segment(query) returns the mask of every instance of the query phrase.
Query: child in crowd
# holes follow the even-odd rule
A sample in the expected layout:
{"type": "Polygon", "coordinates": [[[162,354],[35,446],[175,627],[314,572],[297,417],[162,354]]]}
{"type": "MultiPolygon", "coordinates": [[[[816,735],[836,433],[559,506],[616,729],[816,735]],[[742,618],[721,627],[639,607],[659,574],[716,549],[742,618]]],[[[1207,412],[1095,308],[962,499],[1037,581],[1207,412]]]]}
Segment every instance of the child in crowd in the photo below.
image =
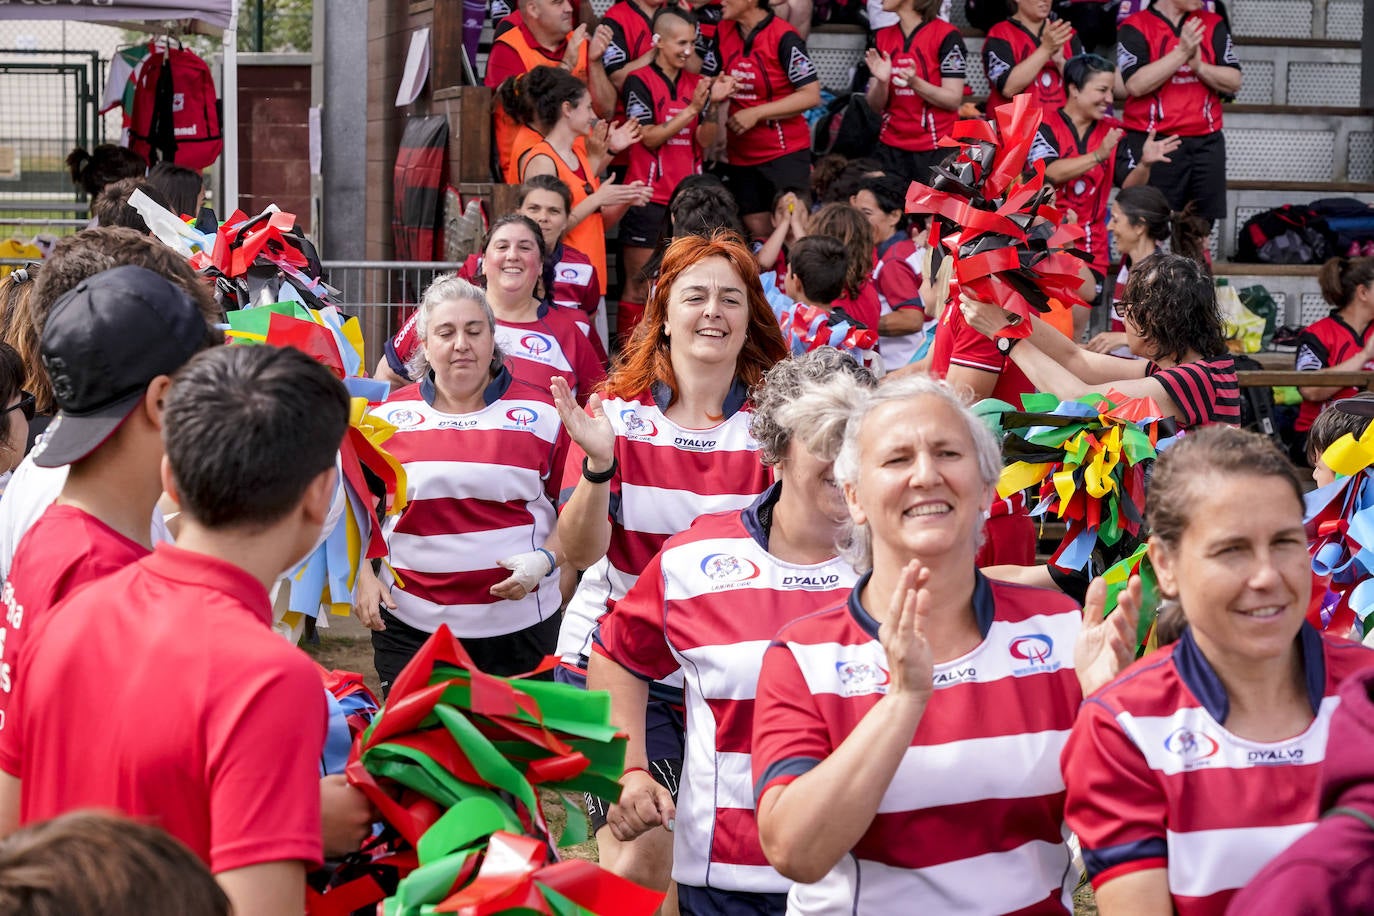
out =
{"type": "MultiPolygon", "coordinates": [[[[826,326],[832,328],[845,324],[856,330],[872,330],[870,326],[855,317],[836,302],[843,297],[847,265],[844,243],[829,236],[813,235],[800,240],[793,247],[783,282],[783,291],[796,302],[798,307],[806,306],[827,314],[826,326]]],[[[837,347],[871,370],[877,361],[877,355],[871,348],[858,346],[853,337],[849,337],[837,347]]],[[[824,329],[812,329],[812,333],[825,333],[824,329]]]]}

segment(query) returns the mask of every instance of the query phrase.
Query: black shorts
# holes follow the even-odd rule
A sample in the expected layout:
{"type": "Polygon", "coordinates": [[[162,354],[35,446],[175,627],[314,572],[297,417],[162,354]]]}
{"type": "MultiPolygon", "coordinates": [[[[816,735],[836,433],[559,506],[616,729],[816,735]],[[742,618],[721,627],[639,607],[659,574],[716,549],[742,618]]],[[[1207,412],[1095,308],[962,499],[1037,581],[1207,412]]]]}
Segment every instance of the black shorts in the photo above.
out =
{"type": "Polygon", "coordinates": [[[907,182],[913,181],[926,185],[931,185],[930,170],[945,160],[952,153],[950,148],[938,148],[926,151],[915,151],[905,150],[879,143],[875,152],[875,157],[885,173],[896,176],[907,182]]]}
{"type": "MultiPolygon", "coordinates": [[[[460,637],[460,642],[478,669],[486,673],[501,676],[512,676],[526,673],[537,668],[544,658],[554,651],[561,622],[561,613],[523,630],[492,637],[460,637]]],[[[382,608],[381,615],[386,630],[371,632],[375,665],[384,699],[395,679],[432,634],[411,626],[382,608]]],[[[552,675],[541,675],[538,679],[550,680],[552,675]]]]}
{"type": "MultiPolygon", "coordinates": [[[[1196,211],[1200,216],[1214,221],[1226,218],[1226,160],[1224,134],[1219,131],[1208,135],[1182,138],[1180,147],[1171,154],[1169,163],[1157,163],[1152,166],[1149,184],[1163,192],[1172,210],[1181,211],[1190,201],[1195,203],[1196,211]]],[[[1143,132],[1127,131],[1125,139],[1133,161],[1138,162],[1146,136],[1143,132]]]]}
{"type": "Polygon", "coordinates": [[[739,891],[726,891],[713,888],[678,884],[678,903],[681,916],[785,916],[787,909],[787,893],[754,893],[739,891]]]}
{"type": "MultiPolygon", "coordinates": [[[[685,752],[685,722],[681,710],[668,702],[650,698],[646,708],[646,727],[645,731],[646,753],[650,762],[647,769],[655,781],[667,788],[676,801],[682,770],[682,763],[685,752]]],[[[584,801],[594,834],[606,825],[609,802],[589,793],[584,793],[584,801]]],[[[554,671],[554,681],[586,689],[585,664],[582,671],[561,663],[554,671]]]]}
{"type": "Polygon", "coordinates": [[[795,191],[800,196],[809,195],[811,170],[811,155],[809,150],[801,150],[758,165],[726,165],[723,179],[735,198],[742,215],[772,212],[775,198],[782,192],[795,191]]]}
{"type": "Polygon", "coordinates": [[[645,205],[627,209],[618,225],[618,238],[623,246],[651,249],[655,248],[662,234],[667,228],[667,207],[663,204],[650,203],[645,205]]]}

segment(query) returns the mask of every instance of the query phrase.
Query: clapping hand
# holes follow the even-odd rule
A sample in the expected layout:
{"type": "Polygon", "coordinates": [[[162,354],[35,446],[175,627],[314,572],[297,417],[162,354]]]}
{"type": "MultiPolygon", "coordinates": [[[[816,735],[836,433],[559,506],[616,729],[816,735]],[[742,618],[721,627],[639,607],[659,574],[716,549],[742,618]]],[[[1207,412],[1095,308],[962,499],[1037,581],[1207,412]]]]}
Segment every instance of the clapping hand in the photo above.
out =
{"type": "Polygon", "coordinates": [[[1104,615],[1107,588],[1104,580],[1098,577],[1089,585],[1083,608],[1083,624],[1074,647],[1074,665],[1083,695],[1087,696],[1109,682],[1134,659],[1136,644],[1136,631],[1141,601],[1141,581],[1139,576],[1132,576],[1118,597],[1117,607],[1110,615],[1104,615]]]}

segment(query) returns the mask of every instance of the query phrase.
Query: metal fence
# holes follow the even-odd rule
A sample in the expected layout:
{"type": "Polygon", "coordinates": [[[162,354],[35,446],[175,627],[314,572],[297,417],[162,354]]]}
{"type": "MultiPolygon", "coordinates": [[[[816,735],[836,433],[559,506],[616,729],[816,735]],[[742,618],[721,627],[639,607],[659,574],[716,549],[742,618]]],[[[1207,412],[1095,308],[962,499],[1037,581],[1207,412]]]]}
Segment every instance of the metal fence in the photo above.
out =
{"type": "Polygon", "coordinates": [[[324,281],[339,291],[336,301],[345,313],[357,316],[362,327],[369,371],[381,360],[385,342],[411,314],[424,291],[437,275],[458,270],[461,263],[374,261],[323,261],[322,265],[324,281]]]}
{"type": "Polygon", "coordinates": [[[92,147],[105,139],[103,121],[97,114],[103,76],[102,60],[96,51],[0,49],[0,197],[11,210],[21,204],[79,200],[82,193],[73,185],[64,160],[73,147],[92,147]]]}

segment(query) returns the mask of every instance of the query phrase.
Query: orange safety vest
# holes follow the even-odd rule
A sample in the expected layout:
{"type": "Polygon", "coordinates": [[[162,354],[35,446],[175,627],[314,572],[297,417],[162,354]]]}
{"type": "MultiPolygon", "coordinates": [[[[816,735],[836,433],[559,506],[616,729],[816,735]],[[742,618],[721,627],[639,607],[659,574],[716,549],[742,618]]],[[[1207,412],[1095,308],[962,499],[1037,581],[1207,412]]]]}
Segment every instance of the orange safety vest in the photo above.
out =
{"type": "MultiPolygon", "coordinates": [[[[599,209],[585,218],[565,233],[564,240],[565,244],[582,252],[591,260],[599,274],[602,296],[606,292],[607,276],[605,225],[599,209]]],[[[545,140],[541,140],[538,144],[532,147],[525,163],[540,155],[546,155],[554,162],[558,176],[571,190],[574,209],[599,188],[599,181],[595,175],[584,151],[574,144],[573,151],[585,177],[579,176],[545,140]]],[[[524,180],[524,170],[522,166],[520,180],[524,180]]]]}
{"type": "MultiPolygon", "coordinates": [[[[499,101],[494,107],[495,140],[498,156],[508,183],[513,183],[510,176],[517,171],[511,155],[518,131],[522,126],[505,111],[499,101]]],[[[560,62],[550,58],[542,48],[531,46],[524,36],[523,30],[517,27],[508,30],[496,38],[495,42],[505,44],[517,53],[526,73],[539,66],[556,66],[560,62]]],[[[579,50],[577,62],[572,73],[584,82],[588,83],[588,41],[583,42],[579,50]]]]}

